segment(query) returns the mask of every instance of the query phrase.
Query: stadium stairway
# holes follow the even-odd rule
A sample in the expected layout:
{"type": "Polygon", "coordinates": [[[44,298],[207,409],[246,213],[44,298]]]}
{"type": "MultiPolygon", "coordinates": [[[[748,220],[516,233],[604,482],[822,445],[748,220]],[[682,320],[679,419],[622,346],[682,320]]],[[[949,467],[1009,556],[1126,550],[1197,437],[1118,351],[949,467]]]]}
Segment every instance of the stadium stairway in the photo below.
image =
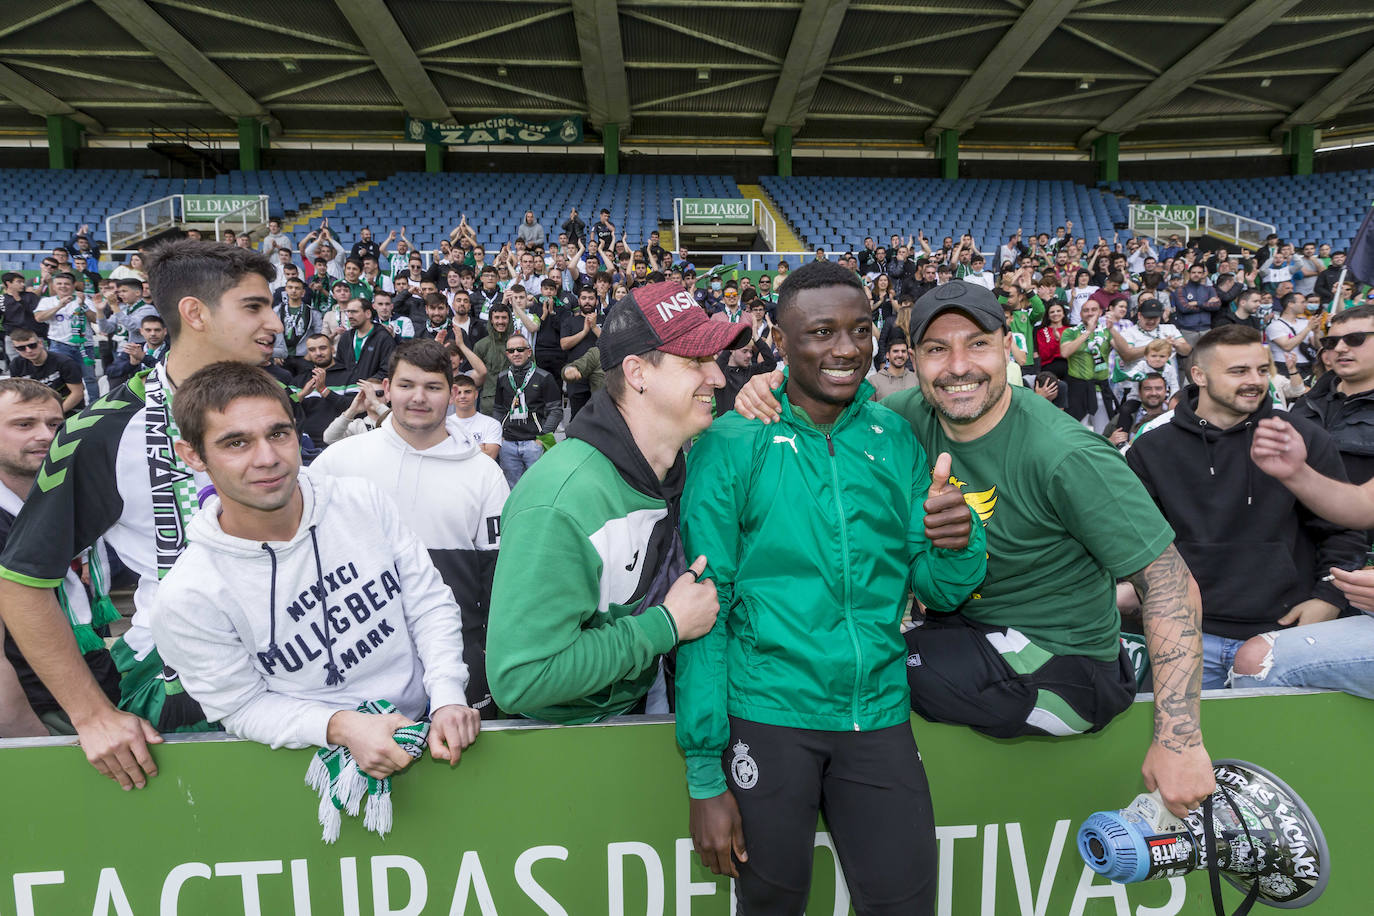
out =
{"type": "Polygon", "coordinates": [[[777,229],[777,236],[772,247],[778,251],[794,252],[807,250],[806,246],[796,234],[776,203],[761,185],[738,184],[741,196],[746,199],[758,198],[773,218],[777,229]]]}
{"type": "Polygon", "coordinates": [[[380,181],[369,179],[357,181],[338,189],[323,199],[320,204],[301,210],[285,225],[283,231],[293,232],[306,227],[313,221],[321,218],[336,210],[338,206],[347,202],[378,185],[380,181]]]}

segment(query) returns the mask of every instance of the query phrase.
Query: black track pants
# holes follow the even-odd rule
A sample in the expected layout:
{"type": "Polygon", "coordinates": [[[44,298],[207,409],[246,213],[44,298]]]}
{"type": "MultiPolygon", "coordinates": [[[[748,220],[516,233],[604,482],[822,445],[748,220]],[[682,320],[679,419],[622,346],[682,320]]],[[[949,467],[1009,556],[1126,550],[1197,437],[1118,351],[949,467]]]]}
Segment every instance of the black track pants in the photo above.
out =
{"type": "Polygon", "coordinates": [[[929,786],[909,723],[869,732],[831,732],[767,725],[731,718],[731,740],[723,756],[729,786],[740,808],[748,860],[738,864],[740,877],[736,884],[739,916],[799,916],[805,912],[809,891],[818,811],[823,812],[845,876],[855,911],[860,916],[928,916],[934,912],[936,888],[936,842],[929,786]]]}

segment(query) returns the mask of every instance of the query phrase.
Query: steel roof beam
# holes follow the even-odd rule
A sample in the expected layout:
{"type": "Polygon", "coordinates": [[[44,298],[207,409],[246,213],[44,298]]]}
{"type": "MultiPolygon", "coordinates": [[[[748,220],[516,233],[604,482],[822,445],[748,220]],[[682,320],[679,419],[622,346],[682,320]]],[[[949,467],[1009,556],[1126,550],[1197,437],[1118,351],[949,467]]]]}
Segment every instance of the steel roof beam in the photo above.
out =
{"type": "Polygon", "coordinates": [[[131,36],[154,54],[170,69],[222,114],[233,119],[248,117],[267,118],[269,113],[227,74],[212,62],[184,36],[159,15],[145,0],[94,0],[95,4],[131,36]]]}
{"type": "Polygon", "coordinates": [[[763,134],[770,139],[778,126],[789,126],[795,131],[805,123],[818,85],[827,65],[835,42],[849,6],[849,0],[804,0],[763,125],[763,134]]]}
{"type": "Polygon", "coordinates": [[[1236,51],[1298,4],[1298,0],[1254,0],[1227,24],[1213,31],[1126,103],[1079,138],[1078,146],[1085,147],[1102,134],[1128,132],[1211,71],[1221,66],[1236,51]]]}
{"type": "Polygon", "coordinates": [[[415,118],[443,122],[450,120],[449,108],[383,0],[333,0],[353,31],[376,63],[386,82],[406,112],[415,118]]]}
{"type": "Polygon", "coordinates": [[[1272,139],[1278,139],[1283,132],[1297,125],[1309,124],[1318,127],[1334,118],[1374,85],[1374,47],[1372,47],[1341,73],[1285,118],[1272,132],[1272,139]]]}
{"type": "Polygon", "coordinates": [[[631,121],[630,95],[616,0],[572,0],[574,20],[580,55],[590,123],[597,129],[609,124],[617,124],[622,132],[628,132],[631,121]]]}
{"type": "Polygon", "coordinates": [[[8,98],[30,113],[37,116],[62,115],[72,119],[92,133],[101,133],[105,129],[98,121],[44,90],[7,66],[0,65],[0,94],[8,98]]]}
{"type": "Polygon", "coordinates": [[[1077,4],[1077,0],[1033,0],[1026,8],[955,94],[926,132],[927,141],[945,130],[967,131],[1005,88],[1077,4]]]}

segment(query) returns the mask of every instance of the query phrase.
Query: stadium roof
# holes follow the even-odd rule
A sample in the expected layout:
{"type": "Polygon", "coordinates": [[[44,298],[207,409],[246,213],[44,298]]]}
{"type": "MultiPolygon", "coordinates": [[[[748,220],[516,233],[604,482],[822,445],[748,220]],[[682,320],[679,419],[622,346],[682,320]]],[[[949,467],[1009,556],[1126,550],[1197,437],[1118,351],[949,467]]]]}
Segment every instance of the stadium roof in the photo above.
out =
{"type": "Polygon", "coordinates": [[[825,0],[213,0],[7,0],[0,31],[0,133],[40,133],[48,114],[66,114],[111,137],[161,126],[231,131],[240,117],[262,118],[287,137],[404,140],[404,115],[463,123],[509,114],[538,120],[579,113],[586,116],[591,140],[605,122],[622,125],[622,142],[763,142],[780,124],[792,126],[797,144],[858,142],[923,144],[941,129],[958,129],[964,147],[1084,147],[1101,133],[1120,132],[1123,146],[1271,146],[1289,124],[1348,134],[1374,128],[1374,17],[1366,0],[825,0]]]}

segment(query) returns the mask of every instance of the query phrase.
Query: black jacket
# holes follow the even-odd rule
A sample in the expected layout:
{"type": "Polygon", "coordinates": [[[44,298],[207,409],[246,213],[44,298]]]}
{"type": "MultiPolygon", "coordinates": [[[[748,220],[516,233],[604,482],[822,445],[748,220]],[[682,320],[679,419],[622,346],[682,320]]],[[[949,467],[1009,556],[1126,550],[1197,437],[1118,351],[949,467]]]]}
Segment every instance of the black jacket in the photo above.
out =
{"type": "MultiPolygon", "coordinates": [[[[343,394],[328,390],[333,387],[343,387],[350,383],[348,370],[336,361],[325,372],[326,389],[299,399],[301,413],[300,430],[310,436],[317,448],[324,448],[323,431],[353,402],[354,394],[343,394]]],[[[295,380],[295,387],[301,388],[310,380],[314,368],[313,364],[295,380]]]]}
{"type": "Polygon", "coordinates": [[[37,322],[34,316],[35,308],[39,298],[35,293],[23,290],[17,298],[6,294],[0,294],[0,316],[3,320],[3,331],[8,334],[20,329],[33,330],[39,337],[46,338],[48,333],[48,324],[37,322]]]}
{"type": "Polygon", "coordinates": [[[1374,390],[1364,391],[1348,397],[1337,390],[1339,377],[1329,371],[1291,408],[1290,415],[1311,420],[1324,429],[1333,439],[1341,455],[1347,475],[1352,482],[1360,484],[1374,477],[1374,390]]]}
{"type": "MultiPolygon", "coordinates": [[[[1324,269],[1318,274],[1314,287],[1314,293],[1320,297],[1324,303],[1334,298],[1336,285],[1344,268],[1332,266],[1324,269]]],[[[1347,273],[1347,279],[1354,279],[1353,274],[1347,273]]]]}
{"type": "MultiPolygon", "coordinates": [[[[1171,421],[1139,436],[1125,456],[1176,533],[1175,543],[1201,590],[1204,633],[1241,640],[1275,629],[1276,620],[1301,602],[1315,597],[1343,609],[1347,606],[1342,593],[1332,583],[1320,581],[1332,566],[1352,570],[1363,566],[1366,544],[1362,533],[1336,526],[1313,515],[1280,482],[1260,471],[1249,457],[1254,425],[1274,412],[1268,399],[1247,420],[1223,431],[1197,416],[1198,388],[1189,385],[1171,421]]],[[[1336,445],[1322,429],[1301,418],[1290,418],[1308,446],[1308,463],[1319,472],[1339,480],[1346,480],[1336,445]]]]}
{"type": "Polygon", "coordinates": [[[556,380],[547,372],[528,363],[525,371],[535,373],[525,384],[525,374],[510,366],[498,376],[494,400],[493,415],[502,425],[504,439],[515,441],[530,441],[545,433],[553,433],[562,418],[562,393],[556,380]],[[524,394],[527,416],[520,418],[511,416],[513,406],[516,402],[516,387],[524,382],[524,394]]]}
{"type": "Polygon", "coordinates": [[[395,336],[374,324],[373,329],[363,344],[360,355],[355,356],[354,345],[355,331],[350,329],[341,334],[336,349],[336,361],[348,370],[348,383],[362,379],[385,378],[388,373],[391,356],[396,346],[395,336]]]}

